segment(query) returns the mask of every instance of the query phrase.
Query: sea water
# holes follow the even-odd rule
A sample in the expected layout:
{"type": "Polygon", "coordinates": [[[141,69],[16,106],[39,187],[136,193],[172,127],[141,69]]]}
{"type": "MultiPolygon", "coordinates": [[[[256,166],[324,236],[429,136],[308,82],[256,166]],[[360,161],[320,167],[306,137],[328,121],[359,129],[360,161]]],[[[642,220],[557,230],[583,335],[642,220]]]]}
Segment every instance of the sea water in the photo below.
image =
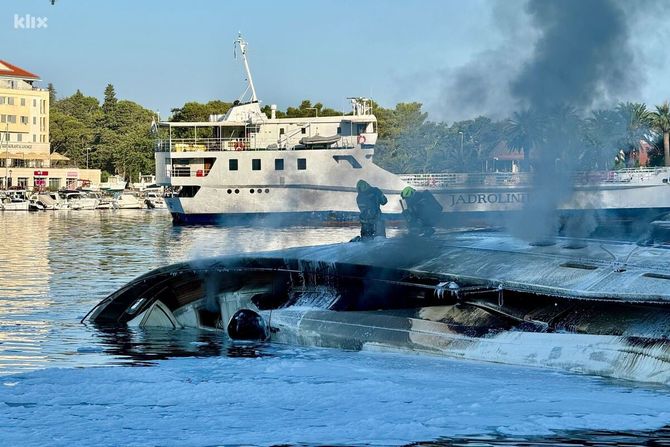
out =
{"type": "Polygon", "coordinates": [[[521,443],[551,445],[575,438],[587,443],[616,445],[668,439],[665,427],[670,421],[670,389],[545,370],[404,354],[356,352],[266,344],[232,343],[221,334],[203,331],[132,330],[104,332],[80,323],[81,318],[101,299],[135,277],[157,267],[184,260],[225,254],[348,241],[358,233],[355,227],[296,227],[280,229],[243,227],[173,227],[168,214],[154,209],[0,213],[0,445],[115,445],[348,444],[395,445],[431,441],[448,445],[515,445],[521,443]]]}

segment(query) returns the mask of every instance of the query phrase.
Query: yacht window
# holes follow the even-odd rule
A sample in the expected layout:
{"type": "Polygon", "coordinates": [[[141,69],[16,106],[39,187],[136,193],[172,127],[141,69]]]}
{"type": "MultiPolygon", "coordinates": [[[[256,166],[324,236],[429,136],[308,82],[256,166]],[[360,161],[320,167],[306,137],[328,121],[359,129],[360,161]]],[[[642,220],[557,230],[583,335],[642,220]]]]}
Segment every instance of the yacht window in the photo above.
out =
{"type": "Polygon", "coordinates": [[[284,170],[284,159],[275,159],[275,170],[284,170]]]}
{"type": "Polygon", "coordinates": [[[229,170],[232,171],[237,171],[238,169],[238,160],[236,159],[229,159],[229,170]]]}
{"type": "Polygon", "coordinates": [[[338,135],[341,134],[341,127],[338,127],[337,129],[337,133],[338,135]]]}
{"type": "Polygon", "coordinates": [[[252,159],[252,170],[257,171],[261,170],[261,159],[252,159]]]}
{"type": "Polygon", "coordinates": [[[280,128],[279,130],[279,134],[282,135],[284,135],[285,131],[285,129],[284,128],[280,128]]]}
{"type": "Polygon", "coordinates": [[[306,164],[307,166],[306,159],[304,158],[298,158],[297,161],[297,169],[300,170],[306,170],[306,164]]]}
{"type": "Polygon", "coordinates": [[[306,129],[304,126],[302,129],[301,127],[301,132],[302,134],[306,134],[306,129]]]}

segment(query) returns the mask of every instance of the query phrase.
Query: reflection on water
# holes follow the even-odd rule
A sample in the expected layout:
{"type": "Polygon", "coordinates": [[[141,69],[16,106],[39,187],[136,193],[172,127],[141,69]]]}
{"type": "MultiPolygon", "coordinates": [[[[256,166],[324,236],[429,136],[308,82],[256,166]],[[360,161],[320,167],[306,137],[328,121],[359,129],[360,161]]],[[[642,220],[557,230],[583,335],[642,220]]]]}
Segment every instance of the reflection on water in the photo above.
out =
{"type": "Polygon", "coordinates": [[[0,375],[50,366],[72,366],[97,365],[131,361],[144,362],[178,355],[249,355],[252,351],[230,346],[216,335],[184,331],[166,334],[126,333],[103,333],[78,322],[100,300],[133,278],[159,266],[194,258],[241,252],[278,249],[285,247],[347,241],[357,234],[357,228],[310,228],[298,227],[282,229],[239,227],[173,227],[168,213],[155,210],[101,210],[97,211],[65,211],[30,213],[0,213],[0,375]]]}

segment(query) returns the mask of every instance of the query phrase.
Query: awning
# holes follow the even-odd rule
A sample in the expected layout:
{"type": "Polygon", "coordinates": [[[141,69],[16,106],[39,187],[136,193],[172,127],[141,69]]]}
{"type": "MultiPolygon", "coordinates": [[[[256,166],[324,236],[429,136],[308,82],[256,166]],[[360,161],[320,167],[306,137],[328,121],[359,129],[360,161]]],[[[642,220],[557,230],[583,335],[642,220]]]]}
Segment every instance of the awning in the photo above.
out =
{"type": "Polygon", "coordinates": [[[50,155],[50,159],[53,161],[67,161],[71,159],[61,154],[55,152],[50,155]]]}

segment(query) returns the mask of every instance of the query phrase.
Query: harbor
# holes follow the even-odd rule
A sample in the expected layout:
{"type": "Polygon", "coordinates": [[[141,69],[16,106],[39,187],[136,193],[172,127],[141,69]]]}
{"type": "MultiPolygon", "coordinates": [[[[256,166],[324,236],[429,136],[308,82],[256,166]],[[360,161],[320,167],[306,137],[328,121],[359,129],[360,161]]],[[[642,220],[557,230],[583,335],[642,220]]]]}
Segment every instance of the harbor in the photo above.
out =
{"type": "Polygon", "coordinates": [[[383,0],[356,3],[281,1],[252,10],[243,3],[119,1],[105,5],[77,0],[8,0],[0,38],[9,43],[0,55],[0,436],[1,446],[276,446],[440,446],[667,445],[670,441],[670,90],[662,51],[670,37],[664,5],[654,0],[634,5],[616,0],[544,0],[394,3],[383,0]]]}

